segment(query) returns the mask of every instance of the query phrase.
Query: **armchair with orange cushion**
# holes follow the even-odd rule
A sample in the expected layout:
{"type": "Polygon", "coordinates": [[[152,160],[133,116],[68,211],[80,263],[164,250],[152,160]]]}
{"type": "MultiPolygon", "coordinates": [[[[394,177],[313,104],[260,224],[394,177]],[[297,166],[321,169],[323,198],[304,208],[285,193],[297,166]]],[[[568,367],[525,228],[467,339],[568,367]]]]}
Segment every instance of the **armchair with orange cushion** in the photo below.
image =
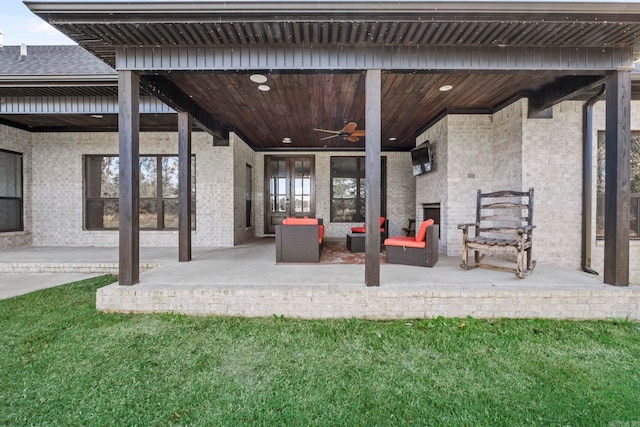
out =
{"type": "Polygon", "coordinates": [[[276,262],[319,262],[321,251],[323,246],[324,230],[323,220],[314,218],[297,218],[291,217],[283,220],[281,225],[276,225],[276,262]]]}
{"type": "MultiPolygon", "coordinates": [[[[380,226],[381,240],[387,239],[388,235],[388,219],[385,219],[387,218],[381,216],[379,226],[380,226]]],[[[356,227],[351,227],[351,233],[366,233],[366,224],[362,224],[364,225],[356,227]]]]}
{"type": "Polygon", "coordinates": [[[411,265],[432,267],[438,262],[438,236],[439,226],[434,224],[434,219],[426,219],[421,225],[420,229],[415,237],[405,236],[395,236],[385,239],[384,243],[386,247],[386,262],[390,263],[411,265]]]}

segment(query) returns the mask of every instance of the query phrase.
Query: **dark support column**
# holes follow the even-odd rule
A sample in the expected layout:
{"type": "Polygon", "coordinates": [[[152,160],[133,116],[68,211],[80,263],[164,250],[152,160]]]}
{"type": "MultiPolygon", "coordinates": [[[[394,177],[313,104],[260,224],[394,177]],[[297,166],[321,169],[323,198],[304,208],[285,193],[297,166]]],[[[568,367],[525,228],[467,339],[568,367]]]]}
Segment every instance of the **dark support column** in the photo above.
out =
{"type": "Polygon", "coordinates": [[[629,71],[616,71],[608,74],[606,80],[606,124],[605,203],[604,279],[605,283],[618,286],[627,286],[629,282],[629,243],[630,221],[630,116],[631,82],[629,71]]]}
{"type": "Polygon", "coordinates": [[[185,112],[178,112],[178,119],[179,171],[179,262],[186,262],[191,260],[191,215],[192,211],[191,176],[191,118],[189,114],[185,112]]]}
{"type": "Polygon", "coordinates": [[[381,70],[366,70],[366,101],[365,124],[366,133],[365,158],[366,188],[366,212],[365,216],[366,230],[365,263],[365,282],[367,286],[380,286],[380,234],[378,225],[381,211],[380,203],[381,162],[380,158],[381,148],[381,70]]]}
{"type": "Polygon", "coordinates": [[[131,71],[118,71],[119,123],[119,177],[120,181],[119,194],[119,285],[133,285],[139,282],[139,145],[139,80],[138,75],[131,71]]]}

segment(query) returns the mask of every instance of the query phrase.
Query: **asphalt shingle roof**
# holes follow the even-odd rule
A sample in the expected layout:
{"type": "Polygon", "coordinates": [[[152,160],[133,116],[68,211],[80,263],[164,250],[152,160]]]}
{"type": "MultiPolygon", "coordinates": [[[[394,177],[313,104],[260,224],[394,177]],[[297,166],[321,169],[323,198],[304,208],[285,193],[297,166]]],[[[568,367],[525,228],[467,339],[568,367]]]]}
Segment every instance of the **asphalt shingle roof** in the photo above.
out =
{"type": "Polygon", "coordinates": [[[56,45],[52,46],[27,46],[27,57],[20,58],[20,46],[6,46],[0,47],[0,75],[30,76],[47,75],[53,76],[58,75],[94,75],[117,74],[111,67],[80,46],[76,45],[56,45]]]}

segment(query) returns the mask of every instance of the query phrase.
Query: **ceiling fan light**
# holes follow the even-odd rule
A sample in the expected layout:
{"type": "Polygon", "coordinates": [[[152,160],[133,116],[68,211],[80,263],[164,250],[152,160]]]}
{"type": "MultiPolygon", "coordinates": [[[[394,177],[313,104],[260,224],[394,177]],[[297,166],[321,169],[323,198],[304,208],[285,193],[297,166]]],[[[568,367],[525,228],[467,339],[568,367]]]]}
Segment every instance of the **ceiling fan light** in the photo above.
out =
{"type": "Polygon", "coordinates": [[[265,75],[259,74],[254,74],[250,76],[250,80],[255,83],[261,84],[266,82],[267,81],[267,77],[265,75]]]}
{"type": "Polygon", "coordinates": [[[270,86],[266,85],[259,85],[258,88],[260,91],[266,92],[270,90],[270,86]]]}

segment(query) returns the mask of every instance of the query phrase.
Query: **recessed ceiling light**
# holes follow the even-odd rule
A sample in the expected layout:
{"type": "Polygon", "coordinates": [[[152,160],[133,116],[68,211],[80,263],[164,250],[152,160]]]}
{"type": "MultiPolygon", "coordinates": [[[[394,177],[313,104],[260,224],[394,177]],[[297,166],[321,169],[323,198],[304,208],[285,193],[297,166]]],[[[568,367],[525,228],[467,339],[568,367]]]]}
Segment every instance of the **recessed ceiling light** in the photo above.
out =
{"type": "Polygon", "coordinates": [[[439,88],[440,91],[444,92],[452,90],[453,86],[451,85],[444,85],[439,88]]]}
{"type": "Polygon", "coordinates": [[[265,75],[259,74],[254,74],[250,76],[250,80],[255,83],[261,84],[266,82],[267,81],[267,77],[265,75]]]}
{"type": "Polygon", "coordinates": [[[282,143],[285,144],[291,144],[292,141],[290,137],[285,137],[282,139],[282,143]]]}
{"type": "Polygon", "coordinates": [[[259,85],[258,88],[260,91],[264,91],[265,92],[270,90],[270,87],[267,85],[259,85]]]}
{"type": "Polygon", "coordinates": [[[89,116],[96,119],[102,119],[103,117],[104,116],[99,114],[96,114],[89,116]]]}

